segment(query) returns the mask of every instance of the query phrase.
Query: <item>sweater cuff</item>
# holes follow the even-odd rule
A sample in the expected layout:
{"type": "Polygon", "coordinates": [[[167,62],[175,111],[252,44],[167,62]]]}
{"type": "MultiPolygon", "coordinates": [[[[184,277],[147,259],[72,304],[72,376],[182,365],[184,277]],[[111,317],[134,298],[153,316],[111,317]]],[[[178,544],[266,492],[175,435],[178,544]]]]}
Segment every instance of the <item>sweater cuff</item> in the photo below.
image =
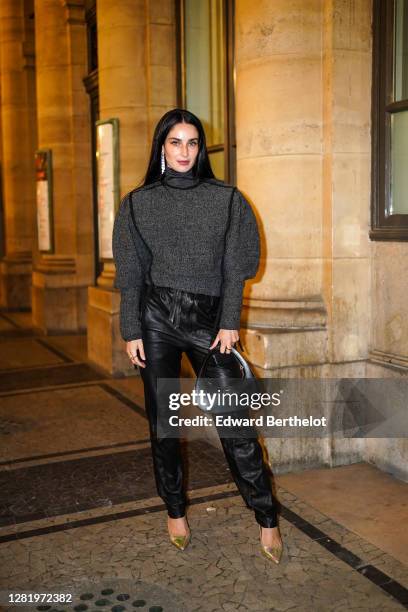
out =
{"type": "Polygon", "coordinates": [[[142,286],[137,286],[124,289],[121,290],[120,312],[119,323],[121,337],[127,342],[133,340],[142,338],[142,334],[140,316],[140,301],[142,290],[142,286]]]}
{"type": "Polygon", "coordinates": [[[242,303],[245,280],[235,279],[230,279],[225,281],[224,282],[221,315],[219,325],[219,329],[240,330],[240,323],[242,303]]]}

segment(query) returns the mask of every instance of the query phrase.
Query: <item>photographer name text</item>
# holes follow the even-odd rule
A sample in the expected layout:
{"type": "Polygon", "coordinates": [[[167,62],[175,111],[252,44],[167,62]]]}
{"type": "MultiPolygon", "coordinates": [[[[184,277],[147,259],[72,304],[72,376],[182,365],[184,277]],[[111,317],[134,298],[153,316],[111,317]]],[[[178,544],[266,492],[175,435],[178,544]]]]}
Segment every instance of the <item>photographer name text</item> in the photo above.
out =
{"type": "Polygon", "coordinates": [[[233,417],[229,415],[217,415],[212,416],[200,415],[192,417],[181,417],[177,415],[173,415],[169,417],[169,425],[173,427],[206,427],[214,425],[218,427],[229,427],[254,426],[261,427],[265,426],[272,427],[327,427],[327,417],[316,417],[312,415],[305,417],[292,416],[284,418],[277,418],[273,415],[260,415],[256,417],[233,417]]]}

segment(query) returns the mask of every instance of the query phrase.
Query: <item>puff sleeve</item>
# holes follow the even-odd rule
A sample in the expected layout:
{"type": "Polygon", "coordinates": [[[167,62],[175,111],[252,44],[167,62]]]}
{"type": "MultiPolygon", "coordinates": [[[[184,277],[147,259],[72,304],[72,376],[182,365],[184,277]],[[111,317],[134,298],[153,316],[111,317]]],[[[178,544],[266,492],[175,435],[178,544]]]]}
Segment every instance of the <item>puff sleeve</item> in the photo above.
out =
{"type": "Polygon", "coordinates": [[[112,239],[112,249],[116,272],[114,287],[120,290],[121,296],[119,322],[120,332],[123,339],[128,341],[142,338],[140,318],[140,300],[144,283],[143,267],[137,246],[138,237],[132,225],[132,221],[130,213],[130,198],[128,193],[122,200],[114,220],[112,239]]]}
{"type": "Polygon", "coordinates": [[[219,325],[220,329],[240,329],[240,323],[242,303],[245,280],[255,276],[259,267],[260,253],[260,240],[259,231],[255,215],[249,203],[240,191],[235,191],[231,205],[231,217],[230,226],[226,238],[223,273],[224,279],[220,322],[219,325]]]}

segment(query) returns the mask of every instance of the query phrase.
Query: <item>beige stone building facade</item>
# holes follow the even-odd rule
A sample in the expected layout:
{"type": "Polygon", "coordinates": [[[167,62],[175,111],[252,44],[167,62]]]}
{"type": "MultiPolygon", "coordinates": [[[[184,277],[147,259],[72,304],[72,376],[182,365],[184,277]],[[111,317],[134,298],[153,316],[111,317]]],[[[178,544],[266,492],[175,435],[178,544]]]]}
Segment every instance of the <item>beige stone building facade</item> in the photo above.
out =
{"type": "MultiPolygon", "coordinates": [[[[153,130],[160,116],[172,107],[185,106],[203,118],[216,176],[237,185],[253,204],[262,234],[262,262],[256,279],[246,282],[241,337],[257,373],[265,377],[317,378],[404,377],[408,374],[408,333],[407,316],[408,210],[398,209],[394,225],[382,214],[384,184],[399,185],[398,159],[404,159],[404,141],[382,115],[384,62],[385,20],[395,25],[394,65],[400,68],[402,88],[395,100],[387,99],[385,112],[404,118],[408,64],[404,51],[398,54],[399,19],[408,27],[405,3],[364,0],[211,0],[200,2],[169,0],[0,0],[1,175],[2,185],[2,256],[0,266],[0,292],[2,309],[31,309],[33,327],[43,334],[87,332],[89,360],[112,375],[135,375],[125,354],[118,323],[120,296],[113,286],[115,274],[114,262],[99,253],[95,122],[115,118],[119,123],[119,195],[123,195],[140,182],[145,172],[153,130]],[[38,183],[34,162],[35,151],[52,151],[52,249],[40,249],[37,217],[38,183]],[[387,136],[403,151],[394,161],[395,173],[378,182],[387,152],[387,136]]],[[[333,438],[267,439],[280,470],[319,465],[333,466],[366,459],[407,479],[408,439],[333,438]]]]}

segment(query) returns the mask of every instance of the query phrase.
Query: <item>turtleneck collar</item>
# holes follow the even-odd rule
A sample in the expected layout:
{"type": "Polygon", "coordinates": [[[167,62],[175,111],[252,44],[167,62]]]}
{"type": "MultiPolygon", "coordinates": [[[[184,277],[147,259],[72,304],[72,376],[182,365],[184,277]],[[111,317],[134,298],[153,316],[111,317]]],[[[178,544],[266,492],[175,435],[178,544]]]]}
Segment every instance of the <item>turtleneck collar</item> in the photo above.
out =
{"type": "Polygon", "coordinates": [[[182,189],[186,189],[194,187],[199,184],[200,180],[199,177],[195,177],[193,174],[193,167],[184,172],[178,171],[174,169],[167,165],[165,171],[161,176],[162,183],[170,187],[178,188],[182,189]]]}

